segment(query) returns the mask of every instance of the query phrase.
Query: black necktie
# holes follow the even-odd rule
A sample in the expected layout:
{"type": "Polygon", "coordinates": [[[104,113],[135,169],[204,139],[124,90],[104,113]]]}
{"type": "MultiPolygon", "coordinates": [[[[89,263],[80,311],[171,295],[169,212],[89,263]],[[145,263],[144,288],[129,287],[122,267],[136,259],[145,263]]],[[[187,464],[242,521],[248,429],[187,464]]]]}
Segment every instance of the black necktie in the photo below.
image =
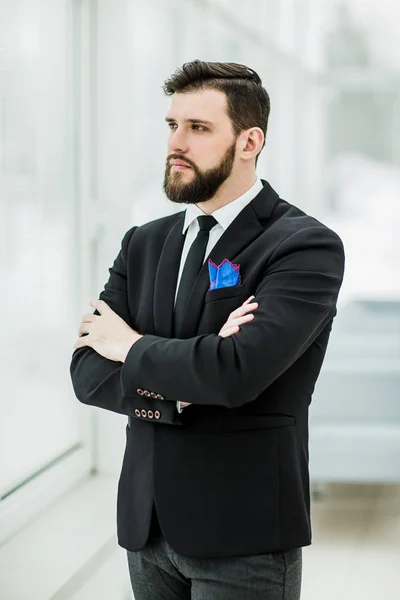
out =
{"type": "Polygon", "coordinates": [[[197,217],[200,228],[196,238],[192,244],[188,253],[182,273],[178,290],[175,306],[174,316],[175,328],[175,333],[178,331],[182,323],[184,313],[184,309],[194,283],[201,268],[204,260],[205,251],[207,246],[210,230],[218,223],[214,217],[210,215],[206,215],[197,217]]]}

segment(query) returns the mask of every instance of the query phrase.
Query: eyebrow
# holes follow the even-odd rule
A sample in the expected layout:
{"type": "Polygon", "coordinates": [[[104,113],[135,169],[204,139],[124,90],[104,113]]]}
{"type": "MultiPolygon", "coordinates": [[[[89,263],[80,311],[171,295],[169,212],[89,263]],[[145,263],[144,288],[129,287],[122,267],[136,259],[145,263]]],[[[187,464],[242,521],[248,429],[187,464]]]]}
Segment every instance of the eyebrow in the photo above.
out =
{"type": "MultiPolygon", "coordinates": [[[[199,123],[207,125],[214,125],[214,123],[213,122],[201,119],[184,119],[184,122],[189,123],[199,123]]],[[[166,117],[165,120],[167,122],[174,122],[177,120],[172,118],[166,117]]]]}

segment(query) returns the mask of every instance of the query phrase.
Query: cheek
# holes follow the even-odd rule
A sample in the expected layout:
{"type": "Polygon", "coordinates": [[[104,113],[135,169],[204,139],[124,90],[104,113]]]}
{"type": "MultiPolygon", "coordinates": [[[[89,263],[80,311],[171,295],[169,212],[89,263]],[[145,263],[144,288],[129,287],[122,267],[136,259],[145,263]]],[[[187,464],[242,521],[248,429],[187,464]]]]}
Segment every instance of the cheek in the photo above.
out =
{"type": "Polygon", "coordinates": [[[207,143],[205,143],[193,150],[193,154],[192,159],[198,166],[202,170],[206,170],[214,167],[219,164],[222,159],[224,155],[224,147],[221,147],[221,143],[217,143],[210,141],[207,143]]]}

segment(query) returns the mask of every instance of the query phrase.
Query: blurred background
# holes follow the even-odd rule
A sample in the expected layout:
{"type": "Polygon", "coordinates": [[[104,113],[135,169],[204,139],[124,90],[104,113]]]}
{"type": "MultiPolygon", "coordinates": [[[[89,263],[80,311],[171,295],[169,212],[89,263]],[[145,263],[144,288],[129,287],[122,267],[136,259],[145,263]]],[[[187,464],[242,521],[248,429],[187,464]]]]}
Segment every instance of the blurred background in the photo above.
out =
{"type": "Polygon", "coordinates": [[[178,210],[162,193],[168,129],[163,121],[171,99],[164,97],[160,86],[181,64],[194,59],[240,62],[258,71],[272,100],[267,142],[258,162],[258,176],[268,180],[281,196],[331,227],[342,237],[346,251],[346,271],[327,355],[314,393],[310,417],[310,466],[313,494],[312,507],[313,545],[304,549],[303,600],[395,600],[400,598],[400,101],[400,8],[397,0],[213,0],[0,0],[0,280],[1,348],[0,489],[0,596],[2,600],[132,600],[124,551],[116,544],[115,521],[116,488],[125,440],[125,417],[78,404],[69,377],[69,365],[81,318],[103,288],[125,232],[131,227],[178,210]]]}

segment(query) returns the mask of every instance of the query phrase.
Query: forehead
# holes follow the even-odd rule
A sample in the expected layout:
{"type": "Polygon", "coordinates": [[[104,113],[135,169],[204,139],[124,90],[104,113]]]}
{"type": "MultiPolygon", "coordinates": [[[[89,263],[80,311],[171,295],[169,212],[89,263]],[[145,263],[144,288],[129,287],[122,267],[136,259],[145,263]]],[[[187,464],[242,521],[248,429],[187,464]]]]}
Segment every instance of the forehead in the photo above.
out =
{"type": "Polygon", "coordinates": [[[229,119],[227,113],[227,101],[226,96],[222,91],[211,89],[186,93],[176,93],[172,96],[170,108],[167,115],[168,118],[179,119],[199,119],[211,121],[220,121],[224,119],[229,119]]]}

